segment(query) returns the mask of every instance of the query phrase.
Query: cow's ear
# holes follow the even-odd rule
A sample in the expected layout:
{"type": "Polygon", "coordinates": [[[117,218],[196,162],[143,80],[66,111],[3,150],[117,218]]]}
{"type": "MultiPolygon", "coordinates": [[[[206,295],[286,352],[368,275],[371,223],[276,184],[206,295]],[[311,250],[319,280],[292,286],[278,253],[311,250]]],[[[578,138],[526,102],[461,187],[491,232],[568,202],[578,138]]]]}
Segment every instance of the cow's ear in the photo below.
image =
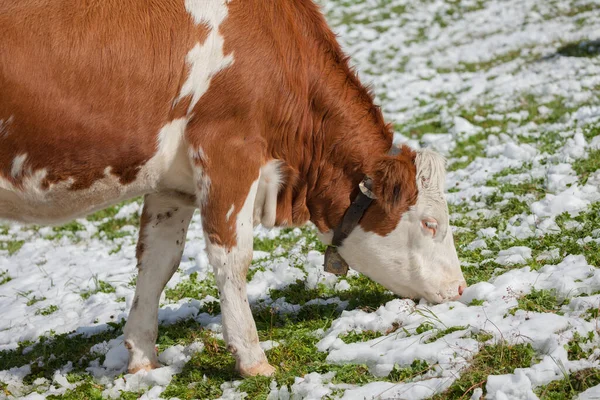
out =
{"type": "Polygon", "coordinates": [[[394,156],[383,156],[376,160],[370,174],[373,180],[373,191],[383,209],[388,212],[399,206],[407,206],[413,204],[417,196],[418,191],[416,183],[416,168],[412,152],[404,152],[394,156]]]}

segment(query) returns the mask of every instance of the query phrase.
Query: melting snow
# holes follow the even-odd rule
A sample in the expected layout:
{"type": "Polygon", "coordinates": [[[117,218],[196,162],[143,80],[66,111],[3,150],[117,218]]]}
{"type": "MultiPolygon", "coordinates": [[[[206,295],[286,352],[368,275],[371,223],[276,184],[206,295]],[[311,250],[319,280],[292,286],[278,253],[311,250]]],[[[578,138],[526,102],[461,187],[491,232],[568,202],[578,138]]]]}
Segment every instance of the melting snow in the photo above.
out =
{"type": "MultiPolygon", "coordinates": [[[[369,313],[358,309],[343,312],[321,336],[316,348],[327,353],[328,363],[364,363],[375,376],[386,376],[395,366],[406,367],[416,360],[425,360],[432,368],[412,381],[403,383],[375,382],[363,385],[332,383],[334,373],[311,373],[286,386],[272,380],[268,399],[318,399],[328,395],[345,399],[382,398],[424,399],[449,387],[480,349],[475,335],[485,331],[493,337],[488,342],[531,343],[539,357],[530,368],[518,368],[511,374],[488,377],[485,387],[488,399],[538,399],[533,390],[578,369],[598,367],[599,351],[587,360],[570,361],[564,346],[577,333],[584,335],[597,330],[597,320],[587,321],[581,315],[600,302],[600,270],[579,254],[562,257],[558,249],[550,249],[534,257],[550,263],[535,271],[526,266],[534,259],[531,248],[518,246],[494,252],[486,245],[491,240],[535,238],[561,230],[556,221],[560,214],[579,215],[600,199],[600,171],[591,173],[586,182],[580,181],[572,165],[577,160],[589,160],[591,150],[600,149],[600,137],[585,138],[583,128],[600,121],[600,106],[597,99],[600,76],[599,58],[579,58],[554,55],[563,43],[580,41],[600,32],[600,17],[596,11],[583,11],[578,15],[568,15],[573,6],[595,6],[595,1],[489,0],[456,18],[448,17],[444,28],[434,18],[454,6],[443,0],[424,3],[399,0],[384,3],[373,0],[360,2],[323,1],[323,5],[364,80],[372,82],[388,119],[402,125],[424,114],[435,115],[447,130],[414,137],[407,131],[399,130],[393,141],[417,147],[431,146],[449,157],[459,141],[472,140],[484,148],[483,155],[447,176],[448,203],[468,206],[467,218],[494,218],[499,212],[478,199],[493,195],[498,189],[485,184],[498,172],[526,167],[526,171],[498,178],[498,182],[515,184],[542,179],[547,193],[529,202],[529,211],[506,220],[507,226],[481,229],[466,250],[477,250],[505,268],[487,282],[480,282],[467,288],[460,301],[436,306],[398,298],[369,313]],[[514,111],[527,94],[544,104],[561,97],[573,111],[552,123],[526,122],[535,109],[514,111]],[[559,313],[539,313],[516,309],[519,297],[532,292],[532,288],[553,290],[559,298],[571,298],[559,313]],[[480,104],[492,107],[485,119],[477,115],[472,120],[506,122],[507,129],[490,128],[486,139],[476,142],[482,129],[461,114],[462,109],[472,110],[480,104]],[[349,332],[377,331],[383,336],[364,342],[346,344],[340,337],[349,332]],[[565,142],[551,155],[538,144],[549,133],[557,133],[565,142]],[[460,69],[471,63],[491,63],[490,68],[460,69]],[[341,23],[350,15],[358,15],[364,23],[341,23]],[[388,15],[393,6],[406,9],[405,13],[388,15]],[[513,52],[520,57],[494,62],[513,52]],[[455,97],[452,103],[441,101],[449,93],[455,97]],[[452,327],[457,329],[440,337],[435,335],[452,327]],[[586,17],[583,27],[577,23],[578,17],[586,17]]],[[[47,239],[55,232],[46,226],[36,231],[13,223],[0,239],[25,241],[21,249],[12,255],[0,250],[0,268],[13,279],[0,286],[0,350],[15,349],[22,341],[34,341],[49,332],[92,334],[106,330],[109,323],[126,319],[133,297],[132,279],[135,275],[135,234],[111,241],[98,236],[98,226],[86,220],[77,221],[84,229],[56,240],[47,239]],[[116,288],[113,293],[96,292],[101,280],[116,288]],[[46,316],[42,311],[53,305],[58,309],[46,316]]],[[[160,398],[167,385],[195,353],[203,351],[202,343],[171,346],[159,354],[163,368],[124,375],[127,359],[122,336],[93,346],[91,353],[106,358],[90,362],[87,371],[104,387],[103,398],[119,398],[121,391],[146,391],[142,399],[160,398]]],[[[249,300],[271,302],[282,312],[297,312],[301,306],[267,297],[270,289],[283,288],[301,278],[310,289],[323,285],[341,292],[350,288],[347,281],[323,272],[323,255],[315,251],[270,259],[272,254],[256,251],[253,257],[265,267],[256,271],[248,286],[249,300]]],[[[28,387],[22,379],[31,373],[30,365],[0,371],[0,378],[9,392],[27,399],[38,399],[74,388],[66,379],[70,365],[55,372],[51,381],[41,378],[28,387]],[[41,395],[32,390],[36,387],[48,388],[41,395]]],[[[210,273],[198,215],[192,220],[180,269],[167,286],[171,288],[193,272],[203,281],[210,273]]],[[[221,318],[201,312],[203,305],[216,299],[210,297],[165,303],[158,314],[164,325],[191,317],[220,336],[221,318]]],[[[222,399],[242,399],[246,394],[239,391],[240,380],[222,384],[222,399]]],[[[139,203],[122,206],[115,218],[128,218],[140,213],[139,203]]],[[[257,228],[255,237],[275,239],[282,231],[257,228]]],[[[579,394],[579,399],[600,399],[600,385],[579,394]]],[[[306,304],[334,303],[343,310],[348,304],[337,299],[316,299],[306,304]]],[[[550,106],[540,105],[536,112],[547,117],[554,111],[550,106]]],[[[267,351],[280,343],[267,340],[260,345],[267,351]]],[[[594,230],[586,240],[599,240],[600,234],[594,230]]],[[[480,398],[483,390],[477,388],[472,398],[480,398]]],[[[127,226],[122,231],[135,233],[136,227],[127,226]]],[[[465,156],[449,163],[468,161],[465,156]]]]}

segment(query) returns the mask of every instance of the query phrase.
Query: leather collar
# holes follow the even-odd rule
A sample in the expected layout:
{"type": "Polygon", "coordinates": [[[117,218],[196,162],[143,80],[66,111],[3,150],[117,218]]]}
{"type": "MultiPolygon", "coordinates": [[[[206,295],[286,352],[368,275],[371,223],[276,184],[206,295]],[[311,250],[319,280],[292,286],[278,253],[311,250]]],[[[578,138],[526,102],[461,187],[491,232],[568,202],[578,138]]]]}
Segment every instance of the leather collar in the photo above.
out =
{"type": "Polygon", "coordinates": [[[334,230],[332,244],[327,247],[325,255],[324,271],[339,275],[346,275],[349,269],[348,265],[338,252],[337,249],[350,234],[357,225],[367,209],[375,198],[376,198],[372,191],[372,179],[366,176],[359,185],[360,191],[345,213],[341,222],[334,230]]]}
{"type": "MultiPolygon", "coordinates": [[[[365,176],[359,185],[359,193],[345,213],[341,223],[334,229],[332,244],[327,247],[325,254],[324,270],[335,275],[346,275],[349,269],[347,262],[342,258],[337,249],[350,234],[360,221],[365,212],[376,197],[372,191],[372,179],[367,176],[365,176]]],[[[401,153],[401,148],[392,145],[387,155],[395,156],[401,153]]]]}

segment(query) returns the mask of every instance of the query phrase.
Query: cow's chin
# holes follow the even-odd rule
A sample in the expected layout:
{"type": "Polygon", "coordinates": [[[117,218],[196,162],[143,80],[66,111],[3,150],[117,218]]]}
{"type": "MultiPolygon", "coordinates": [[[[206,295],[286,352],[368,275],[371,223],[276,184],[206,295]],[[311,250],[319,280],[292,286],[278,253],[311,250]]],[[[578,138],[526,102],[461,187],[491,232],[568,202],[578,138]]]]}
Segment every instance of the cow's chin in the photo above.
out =
{"type": "Polygon", "coordinates": [[[409,298],[415,300],[423,299],[430,303],[435,304],[439,304],[444,303],[455,300],[459,297],[457,293],[455,294],[446,293],[433,289],[430,290],[428,289],[418,293],[407,289],[394,290],[393,288],[385,287],[394,293],[397,296],[401,298],[409,298]]]}
{"type": "Polygon", "coordinates": [[[425,299],[428,303],[438,304],[446,302],[452,300],[449,298],[445,298],[440,292],[433,290],[426,290],[422,292],[416,292],[413,290],[406,288],[398,289],[393,288],[388,285],[382,285],[392,292],[397,296],[401,298],[408,298],[417,301],[420,299],[425,299]]]}
{"type": "Polygon", "coordinates": [[[407,286],[400,282],[389,279],[383,279],[378,276],[373,276],[372,271],[363,271],[359,268],[353,268],[367,276],[372,280],[380,284],[400,298],[408,298],[417,301],[423,299],[432,304],[438,304],[456,300],[459,296],[458,291],[459,281],[453,282],[447,285],[435,285],[417,278],[407,278],[413,285],[407,286]]]}

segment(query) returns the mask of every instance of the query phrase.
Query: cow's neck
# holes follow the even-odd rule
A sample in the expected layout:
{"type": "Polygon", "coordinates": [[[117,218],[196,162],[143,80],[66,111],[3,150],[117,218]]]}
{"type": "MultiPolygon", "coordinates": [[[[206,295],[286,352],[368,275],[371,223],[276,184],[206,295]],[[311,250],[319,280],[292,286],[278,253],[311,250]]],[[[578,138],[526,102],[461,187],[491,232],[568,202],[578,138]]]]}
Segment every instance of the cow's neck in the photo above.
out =
{"type": "Polygon", "coordinates": [[[293,128],[296,132],[282,132],[281,136],[292,135],[297,140],[287,141],[284,159],[284,184],[279,196],[277,217],[278,223],[300,225],[311,219],[321,232],[328,232],[337,225],[356,194],[358,184],[371,169],[375,158],[386,153],[392,144],[392,131],[385,123],[378,107],[374,105],[372,97],[348,67],[346,60],[332,35],[320,45],[329,47],[328,51],[317,51],[321,56],[329,59],[315,63],[320,70],[312,72],[317,78],[308,85],[313,88],[307,99],[307,104],[297,104],[298,109],[308,110],[300,119],[299,123],[293,128]]]}

